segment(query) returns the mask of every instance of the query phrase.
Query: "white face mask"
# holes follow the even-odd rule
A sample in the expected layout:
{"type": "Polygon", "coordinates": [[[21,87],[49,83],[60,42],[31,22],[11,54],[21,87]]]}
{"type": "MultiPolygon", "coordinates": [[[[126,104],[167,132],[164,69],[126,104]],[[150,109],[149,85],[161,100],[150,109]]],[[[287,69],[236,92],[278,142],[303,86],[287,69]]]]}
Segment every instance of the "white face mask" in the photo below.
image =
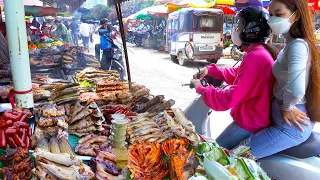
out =
{"type": "Polygon", "coordinates": [[[240,38],[240,32],[239,32],[235,30],[232,32],[231,39],[233,43],[234,44],[238,46],[241,46],[242,44],[242,42],[240,38]]]}
{"type": "Polygon", "coordinates": [[[290,29],[292,24],[289,20],[294,14],[294,12],[290,17],[286,18],[277,17],[275,16],[271,16],[268,21],[268,23],[272,31],[275,35],[285,34],[288,33],[290,29]]]}

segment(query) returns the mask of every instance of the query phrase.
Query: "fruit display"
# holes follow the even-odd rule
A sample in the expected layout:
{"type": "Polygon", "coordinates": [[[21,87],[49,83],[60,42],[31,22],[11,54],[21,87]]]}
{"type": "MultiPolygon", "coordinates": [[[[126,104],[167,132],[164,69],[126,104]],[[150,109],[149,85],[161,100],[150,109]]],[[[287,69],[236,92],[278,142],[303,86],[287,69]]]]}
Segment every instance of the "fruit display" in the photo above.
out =
{"type": "Polygon", "coordinates": [[[54,46],[63,46],[63,43],[60,41],[54,41],[54,43],[53,41],[51,45],[54,46]]]}
{"type": "Polygon", "coordinates": [[[35,50],[39,48],[34,44],[28,44],[28,50],[30,51],[31,50],[35,50]]]}

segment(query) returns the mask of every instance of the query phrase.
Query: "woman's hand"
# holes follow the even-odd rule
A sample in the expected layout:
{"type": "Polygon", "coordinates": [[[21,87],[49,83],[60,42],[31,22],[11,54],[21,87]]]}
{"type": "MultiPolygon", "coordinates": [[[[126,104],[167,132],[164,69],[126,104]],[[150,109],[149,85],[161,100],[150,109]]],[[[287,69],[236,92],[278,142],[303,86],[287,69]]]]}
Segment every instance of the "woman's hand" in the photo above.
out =
{"type": "Polygon", "coordinates": [[[309,124],[303,119],[309,119],[307,115],[298,109],[299,108],[294,107],[294,109],[290,111],[282,110],[283,118],[287,125],[288,124],[290,127],[291,125],[290,121],[294,124],[303,132],[304,130],[299,123],[301,123],[307,126],[309,126],[309,124]]]}
{"type": "Polygon", "coordinates": [[[200,71],[200,77],[198,77],[199,75],[199,73],[197,73],[193,75],[193,79],[203,79],[207,74],[208,76],[208,68],[206,67],[204,68],[200,71]]]}
{"type": "Polygon", "coordinates": [[[192,83],[196,90],[199,86],[201,86],[202,85],[200,81],[200,79],[192,79],[190,82],[191,85],[192,83]]]}

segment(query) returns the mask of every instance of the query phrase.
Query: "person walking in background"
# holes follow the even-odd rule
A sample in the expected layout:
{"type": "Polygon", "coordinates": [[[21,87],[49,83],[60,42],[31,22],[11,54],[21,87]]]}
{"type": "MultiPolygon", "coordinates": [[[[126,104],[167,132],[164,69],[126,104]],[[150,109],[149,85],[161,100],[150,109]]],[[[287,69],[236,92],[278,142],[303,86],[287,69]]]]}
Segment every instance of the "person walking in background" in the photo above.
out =
{"type": "Polygon", "coordinates": [[[71,46],[73,46],[73,44],[72,37],[70,32],[66,27],[65,25],[60,22],[62,21],[56,20],[55,19],[55,23],[57,27],[55,31],[55,36],[58,38],[62,39],[64,43],[65,42],[67,43],[71,46]]]}
{"type": "Polygon", "coordinates": [[[90,24],[89,24],[84,20],[82,20],[82,23],[80,25],[80,34],[83,41],[83,45],[86,47],[89,47],[89,43],[90,37],[91,28],[90,24]]]}
{"type": "Polygon", "coordinates": [[[78,35],[79,29],[79,25],[76,19],[77,18],[73,18],[73,20],[71,24],[70,23],[70,27],[72,35],[73,43],[76,45],[74,46],[78,46],[78,39],[79,41],[78,35]]]}
{"type": "MultiPolygon", "coordinates": [[[[100,21],[101,27],[99,30],[100,40],[100,48],[103,52],[103,54],[101,60],[101,69],[105,70],[109,70],[109,68],[111,65],[111,60],[113,55],[112,50],[112,45],[110,41],[112,41],[110,28],[108,27],[109,25],[109,20],[107,19],[103,19],[100,21]]],[[[96,51],[96,55],[97,57],[97,53],[96,51]]],[[[99,57],[100,59],[100,54],[99,57]]],[[[97,49],[96,50],[97,52],[97,49]]]]}

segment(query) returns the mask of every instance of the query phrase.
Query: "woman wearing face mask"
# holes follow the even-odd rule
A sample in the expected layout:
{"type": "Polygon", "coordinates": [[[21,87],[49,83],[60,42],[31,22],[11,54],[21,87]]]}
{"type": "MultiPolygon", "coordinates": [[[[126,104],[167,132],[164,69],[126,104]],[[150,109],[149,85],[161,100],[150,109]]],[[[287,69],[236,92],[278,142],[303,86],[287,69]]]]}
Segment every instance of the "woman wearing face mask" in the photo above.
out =
{"type": "Polygon", "coordinates": [[[285,48],[280,52],[272,70],[276,80],[275,84],[273,88],[274,98],[272,104],[272,126],[269,127],[251,136],[242,143],[252,148],[251,154],[259,158],[265,157],[276,153],[286,149],[300,144],[309,138],[315,123],[320,121],[320,63],[315,40],[310,11],[306,0],[272,0],[269,7],[271,18],[267,21],[275,35],[282,34],[285,38],[285,48]]]}
{"type": "Polygon", "coordinates": [[[272,66],[276,57],[276,52],[264,43],[269,36],[271,31],[267,23],[268,13],[257,8],[250,7],[242,10],[237,14],[238,26],[232,35],[232,40],[234,44],[241,46],[246,53],[240,66],[231,68],[223,68],[213,64],[201,70],[200,79],[204,78],[207,74],[214,78],[224,80],[229,86],[223,89],[218,89],[211,86],[207,87],[202,86],[196,74],[191,82],[195,86],[197,93],[201,94],[203,99],[207,106],[217,111],[225,111],[232,108],[231,115],[234,121],[224,131],[217,139],[218,144],[228,149],[231,149],[239,144],[243,140],[247,138],[252,134],[270,125],[270,115],[272,92],[272,88],[274,83],[274,79],[272,73],[272,66]]]}

